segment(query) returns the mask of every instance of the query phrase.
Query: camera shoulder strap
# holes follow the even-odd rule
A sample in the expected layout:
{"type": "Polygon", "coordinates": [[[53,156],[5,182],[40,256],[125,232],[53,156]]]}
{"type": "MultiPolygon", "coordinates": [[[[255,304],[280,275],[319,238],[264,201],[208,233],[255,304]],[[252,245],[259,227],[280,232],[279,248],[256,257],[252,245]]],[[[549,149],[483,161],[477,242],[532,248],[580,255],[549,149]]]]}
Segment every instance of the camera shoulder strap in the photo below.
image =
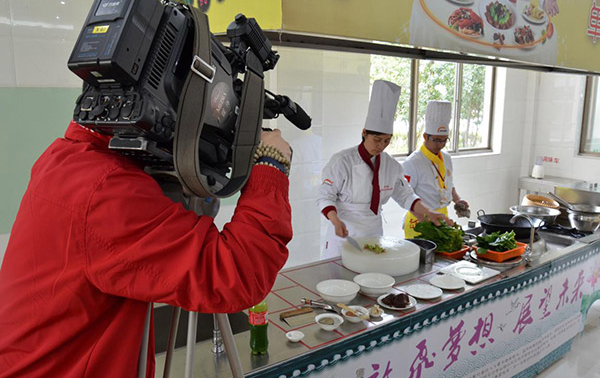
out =
{"type": "MultiPolygon", "coordinates": [[[[264,78],[250,69],[245,74],[234,138],[232,160],[232,171],[230,177],[225,185],[216,185],[216,178],[211,180],[202,171],[202,166],[199,158],[200,138],[205,119],[205,100],[210,97],[209,90],[216,71],[211,62],[210,33],[207,16],[199,10],[191,7],[191,12],[194,22],[193,62],[182,90],[174,139],[174,158],[175,170],[184,188],[192,194],[201,197],[228,197],[240,190],[247,180],[252,168],[253,156],[260,139],[264,97],[264,78]]],[[[248,52],[249,58],[255,58],[253,53],[248,52]]]]}

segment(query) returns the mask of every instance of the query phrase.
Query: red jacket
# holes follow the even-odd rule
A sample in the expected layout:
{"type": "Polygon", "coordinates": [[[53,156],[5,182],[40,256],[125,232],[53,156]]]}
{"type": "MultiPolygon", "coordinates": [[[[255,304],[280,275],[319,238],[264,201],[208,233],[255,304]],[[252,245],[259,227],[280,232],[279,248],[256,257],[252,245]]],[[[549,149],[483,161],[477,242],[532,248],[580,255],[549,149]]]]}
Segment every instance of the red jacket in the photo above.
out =
{"type": "MultiPolygon", "coordinates": [[[[292,237],[290,205],[288,199],[288,178],[278,170],[267,166],[256,166],[243,190],[232,219],[220,233],[209,216],[200,217],[164,196],[156,182],[137,165],[107,148],[107,137],[92,133],[71,122],[64,139],[58,139],[45,151],[32,168],[31,179],[12,229],[0,274],[0,377],[42,377],[46,378],[97,377],[135,377],[147,302],[162,302],[194,311],[227,313],[240,311],[262,300],[273,285],[277,273],[287,259],[287,244],[292,237]]],[[[148,376],[154,377],[153,339],[151,340],[148,376]]]]}

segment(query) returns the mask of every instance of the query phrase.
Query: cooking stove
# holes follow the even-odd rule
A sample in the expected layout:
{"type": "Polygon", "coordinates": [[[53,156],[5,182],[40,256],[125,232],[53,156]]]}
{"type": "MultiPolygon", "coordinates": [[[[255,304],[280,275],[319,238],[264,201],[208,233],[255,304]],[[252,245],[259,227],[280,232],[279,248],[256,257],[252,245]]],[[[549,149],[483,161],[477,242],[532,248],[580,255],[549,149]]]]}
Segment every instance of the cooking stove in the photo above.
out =
{"type": "Polygon", "coordinates": [[[584,237],[591,234],[591,232],[581,231],[577,230],[574,228],[567,227],[560,224],[555,224],[553,225],[545,225],[540,227],[539,230],[540,231],[560,235],[569,237],[577,239],[584,237]]]}

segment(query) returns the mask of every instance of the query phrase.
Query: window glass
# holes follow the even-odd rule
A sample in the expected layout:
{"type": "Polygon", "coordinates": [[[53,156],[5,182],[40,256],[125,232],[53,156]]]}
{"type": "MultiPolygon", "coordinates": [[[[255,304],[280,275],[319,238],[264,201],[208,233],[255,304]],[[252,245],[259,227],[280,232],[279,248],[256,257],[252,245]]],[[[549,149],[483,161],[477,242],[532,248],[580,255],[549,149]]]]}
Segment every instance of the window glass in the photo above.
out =
{"type": "Polygon", "coordinates": [[[492,68],[479,65],[462,64],[462,82],[460,104],[460,112],[458,149],[485,148],[489,148],[490,114],[490,100],[491,96],[489,94],[491,86],[485,84],[491,82],[492,68]]]}
{"type": "MultiPolygon", "coordinates": [[[[423,140],[422,136],[425,126],[425,117],[427,102],[432,100],[447,101],[454,103],[454,99],[458,64],[445,62],[431,61],[419,61],[418,103],[417,120],[416,134],[417,148],[421,145],[423,140]]],[[[453,139],[453,126],[450,124],[450,138],[453,139]]],[[[447,142],[446,149],[450,149],[452,144],[447,142]]],[[[452,119],[455,118],[453,113],[452,119]]]]}

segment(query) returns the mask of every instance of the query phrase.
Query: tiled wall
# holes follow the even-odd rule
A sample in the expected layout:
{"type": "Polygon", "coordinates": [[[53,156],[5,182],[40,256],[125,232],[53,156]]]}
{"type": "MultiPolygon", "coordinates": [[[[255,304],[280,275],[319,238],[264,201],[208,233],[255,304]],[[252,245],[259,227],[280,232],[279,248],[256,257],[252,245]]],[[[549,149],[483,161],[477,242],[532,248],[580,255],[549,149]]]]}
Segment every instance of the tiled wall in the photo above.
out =
{"type": "Polygon", "coordinates": [[[544,174],[556,176],[584,180],[594,184],[600,182],[600,158],[577,156],[579,139],[582,121],[583,99],[585,87],[585,77],[560,74],[544,74],[539,76],[538,94],[536,100],[536,109],[537,115],[533,130],[533,148],[530,161],[530,166],[534,163],[536,156],[552,158],[552,162],[544,162],[544,174]]]}
{"type": "MultiPolygon", "coordinates": [[[[0,55],[0,99],[18,93],[18,100],[0,102],[0,157],[0,196],[11,200],[0,216],[0,259],[5,247],[8,234],[33,161],[50,142],[64,130],[71,116],[73,104],[66,100],[44,103],[43,97],[65,99],[80,86],[80,82],[65,66],[92,0],[0,0],[0,51],[6,52],[0,55]],[[29,122],[33,109],[41,121],[29,122]],[[41,106],[52,108],[52,112],[39,112],[41,106]],[[45,136],[31,142],[31,134],[45,136]],[[5,138],[10,127],[10,142],[5,138]]],[[[315,204],[322,167],[336,151],[359,143],[368,105],[370,61],[367,55],[301,49],[279,48],[281,58],[275,71],[268,74],[267,87],[275,92],[287,95],[300,104],[313,118],[313,128],[302,133],[283,118],[266,122],[267,126],[280,128],[294,149],[294,158],[290,180],[290,197],[293,215],[294,238],[290,244],[288,267],[318,259],[326,223],[315,204]]],[[[490,154],[454,157],[456,184],[460,194],[471,203],[473,210],[484,209],[487,213],[504,212],[517,201],[517,182],[519,175],[528,175],[535,155],[560,154],[558,164],[546,167],[546,173],[578,178],[594,177],[600,181],[600,161],[575,157],[578,125],[577,121],[583,78],[577,76],[546,74],[514,70],[499,70],[495,126],[495,152],[490,154]]],[[[404,212],[394,201],[384,206],[385,234],[392,236],[402,236],[401,220],[404,212]]],[[[223,201],[216,222],[220,227],[231,218],[236,196],[223,201]]]]}

